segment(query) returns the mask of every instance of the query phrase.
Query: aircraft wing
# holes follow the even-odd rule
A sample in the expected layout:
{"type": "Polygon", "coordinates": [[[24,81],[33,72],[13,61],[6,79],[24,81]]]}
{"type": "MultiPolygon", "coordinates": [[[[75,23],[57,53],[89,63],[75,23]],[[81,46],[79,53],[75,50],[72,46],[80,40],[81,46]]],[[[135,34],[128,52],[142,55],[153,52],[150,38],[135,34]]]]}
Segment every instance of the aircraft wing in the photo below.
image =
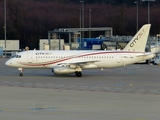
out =
{"type": "Polygon", "coordinates": [[[60,65],[75,65],[80,66],[86,64],[91,64],[96,62],[100,62],[97,60],[95,61],[83,61],[73,62],[61,63],[57,64],[60,65]]]}
{"type": "Polygon", "coordinates": [[[60,66],[66,67],[75,68],[80,67],[81,68],[85,68],[90,66],[91,67],[98,67],[93,64],[96,62],[100,62],[97,60],[95,61],[80,61],[76,62],[62,63],[57,64],[60,66]]]}

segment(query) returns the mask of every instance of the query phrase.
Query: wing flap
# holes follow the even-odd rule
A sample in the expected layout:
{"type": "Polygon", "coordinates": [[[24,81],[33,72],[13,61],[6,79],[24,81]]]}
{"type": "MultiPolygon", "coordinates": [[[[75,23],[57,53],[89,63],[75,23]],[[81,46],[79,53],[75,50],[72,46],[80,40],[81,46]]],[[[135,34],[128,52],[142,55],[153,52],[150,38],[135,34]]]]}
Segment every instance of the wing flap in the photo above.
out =
{"type": "Polygon", "coordinates": [[[97,68],[97,66],[93,63],[98,62],[100,61],[95,60],[97,61],[84,61],[74,62],[64,63],[60,63],[57,65],[62,66],[73,68],[79,68],[79,67],[83,69],[86,68],[97,68]]]}

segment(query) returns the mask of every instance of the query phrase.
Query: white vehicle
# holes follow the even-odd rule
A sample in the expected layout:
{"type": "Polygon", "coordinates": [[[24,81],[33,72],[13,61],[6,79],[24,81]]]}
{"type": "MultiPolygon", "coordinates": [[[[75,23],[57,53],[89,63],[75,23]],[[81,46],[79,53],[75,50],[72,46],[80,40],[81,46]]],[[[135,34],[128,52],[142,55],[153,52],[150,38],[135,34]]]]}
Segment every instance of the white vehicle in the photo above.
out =
{"type": "Polygon", "coordinates": [[[52,50],[54,51],[48,50],[50,51],[42,50],[31,50],[18,53],[18,54],[10,59],[5,63],[7,66],[19,68],[17,69],[20,70],[20,76],[23,76],[23,68],[47,68],[52,69],[53,74],[70,74],[75,73],[76,77],[81,77],[82,75],[82,70],[89,69],[97,69],[110,68],[121,67],[127,65],[136,63],[145,60],[153,58],[155,56],[153,53],[149,52],[145,52],[146,43],[148,38],[150,28],[151,24],[147,24],[143,26],[142,27],[133,38],[126,46],[123,50],[117,50],[105,51],[95,50],[97,51],[91,50],[87,50],[71,51],[57,50],[59,51],[52,50]]]}

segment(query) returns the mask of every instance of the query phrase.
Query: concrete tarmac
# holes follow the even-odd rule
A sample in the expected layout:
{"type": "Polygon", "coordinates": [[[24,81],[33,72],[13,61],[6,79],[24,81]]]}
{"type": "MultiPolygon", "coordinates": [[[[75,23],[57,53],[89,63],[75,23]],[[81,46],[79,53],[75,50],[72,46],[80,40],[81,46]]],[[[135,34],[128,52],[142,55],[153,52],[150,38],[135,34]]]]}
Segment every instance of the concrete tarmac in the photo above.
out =
{"type": "Polygon", "coordinates": [[[160,82],[159,78],[160,68],[159,66],[151,65],[144,65],[140,64],[132,65],[120,68],[100,70],[88,70],[82,72],[83,76],[78,79],[74,74],[70,75],[56,76],[52,74],[50,69],[24,69],[24,77],[19,77],[19,71],[15,68],[11,68],[4,65],[4,64],[7,59],[2,59],[1,57],[0,62],[0,97],[0,119],[13,120],[29,120],[27,119],[36,120],[48,120],[52,119],[57,120],[112,120],[159,120],[160,118],[159,110],[160,106],[160,82]]]}

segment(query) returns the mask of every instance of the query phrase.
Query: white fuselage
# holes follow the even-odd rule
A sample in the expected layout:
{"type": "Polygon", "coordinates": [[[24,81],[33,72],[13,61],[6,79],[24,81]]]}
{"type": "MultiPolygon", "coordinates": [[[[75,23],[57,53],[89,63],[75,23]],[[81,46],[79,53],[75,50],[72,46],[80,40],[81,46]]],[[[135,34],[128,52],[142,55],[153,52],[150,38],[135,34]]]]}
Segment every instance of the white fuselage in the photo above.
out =
{"type": "Polygon", "coordinates": [[[22,68],[52,68],[59,65],[60,64],[79,64],[84,62],[87,63],[87,62],[90,64],[82,64],[81,67],[83,69],[105,68],[111,68],[123,66],[139,62],[145,60],[150,59],[154,57],[154,54],[149,53],[149,54],[143,52],[139,52],[121,51],[83,51],[85,50],[79,51],[43,51],[38,51],[34,50],[36,51],[27,51],[18,53],[16,56],[10,59],[6,62],[6,65],[13,67],[22,68]],[[93,60],[93,64],[92,62],[93,60]]]}
{"type": "Polygon", "coordinates": [[[141,28],[135,35],[131,40],[125,47],[123,50],[108,51],[104,51],[98,50],[100,51],[95,51],[89,50],[91,51],[83,50],[75,51],[71,50],[67,51],[62,50],[56,51],[49,50],[49,51],[42,50],[26,51],[18,53],[18,54],[9,60],[5,63],[7,66],[16,67],[20,70],[20,76],[23,76],[23,68],[51,68],[53,73],[56,74],[70,74],[75,73],[76,77],[81,77],[82,75],[81,71],[85,69],[91,69],[102,68],[100,69],[107,68],[114,68],[136,63],[153,58],[155,55],[152,53],[146,53],[145,50],[150,28],[151,24],[146,24],[141,27],[141,28]]]}

